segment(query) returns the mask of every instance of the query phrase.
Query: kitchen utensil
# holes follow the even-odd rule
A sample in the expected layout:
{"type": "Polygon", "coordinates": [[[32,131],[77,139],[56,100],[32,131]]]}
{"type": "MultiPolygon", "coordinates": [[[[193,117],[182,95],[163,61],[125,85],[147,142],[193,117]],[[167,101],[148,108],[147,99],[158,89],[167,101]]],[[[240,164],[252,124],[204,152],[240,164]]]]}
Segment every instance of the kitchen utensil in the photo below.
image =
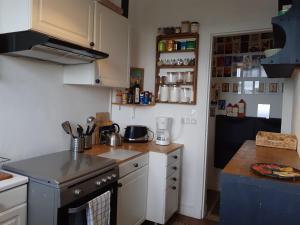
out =
{"type": "Polygon", "coordinates": [[[77,125],[77,129],[78,137],[82,137],[83,135],[84,130],[82,126],[78,124],[77,125]]]}
{"type": "Polygon", "coordinates": [[[114,133],[112,132],[118,133],[120,132],[120,128],[118,124],[115,123],[109,126],[103,126],[99,128],[99,143],[101,144],[105,144],[106,142],[106,135],[109,133],[114,133]]]}
{"type": "Polygon", "coordinates": [[[91,116],[90,115],[87,119],[87,128],[85,133],[87,136],[90,132],[90,129],[92,125],[93,123],[94,125],[95,117],[91,116]]]}
{"type": "Polygon", "coordinates": [[[149,140],[148,131],[152,132],[145,126],[139,125],[130,125],[125,128],[124,141],[125,142],[131,142],[136,143],[140,142],[141,143],[148,142],[149,140]]]}
{"type": "Polygon", "coordinates": [[[112,146],[113,147],[122,145],[122,138],[120,134],[115,132],[110,132],[112,133],[107,133],[106,136],[106,145],[112,146]]]}
{"type": "Polygon", "coordinates": [[[73,135],[71,126],[69,121],[66,121],[62,123],[62,127],[66,133],[70,135],[74,138],[76,137],[73,135]]]}
{"type": "Polygon", "coordinates": [[[84,142],[85,140],[83,136],[81,137],[72,137],[71,140],[71,151],[80,153],[83,152],[84,152],[84,142]]]}
{"type": "Polygon", "coordinates": [[[94,124],[88,134],[88,136],[91,136],[95,130],[96,126],[96,124],[94,124]]]}
{"type": "Polygon", "coordinates": [[[84,150],[87,150],[92,148],[92,135],[84,135],[84,150]]]}

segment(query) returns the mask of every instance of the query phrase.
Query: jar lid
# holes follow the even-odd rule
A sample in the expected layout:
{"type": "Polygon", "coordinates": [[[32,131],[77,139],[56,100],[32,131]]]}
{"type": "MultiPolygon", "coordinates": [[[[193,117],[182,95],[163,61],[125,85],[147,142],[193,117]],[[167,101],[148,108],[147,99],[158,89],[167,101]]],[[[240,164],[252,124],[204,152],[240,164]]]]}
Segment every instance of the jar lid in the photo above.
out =
{"type": "Polygon", "coordinates": [[[191,22],[191,24],[199,24],[199,22],[191,22]]]}

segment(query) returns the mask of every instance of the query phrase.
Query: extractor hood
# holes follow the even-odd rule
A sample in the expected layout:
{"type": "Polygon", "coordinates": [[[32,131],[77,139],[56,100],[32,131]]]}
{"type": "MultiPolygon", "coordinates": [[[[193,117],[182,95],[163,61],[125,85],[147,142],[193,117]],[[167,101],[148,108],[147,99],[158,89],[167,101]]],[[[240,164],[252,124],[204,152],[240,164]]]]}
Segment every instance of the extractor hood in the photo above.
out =
{"type": "Polygon", "coordinates": [[[101,59],[107,58],[109,55],[106,53],[87,48],[74,44],[52,37],[46,35],[38,32],[32,31],[23,31],[12,33],[0,34],[0,54],[15,56],[34,58],[40,60],[53,62],[58,64],[67,65],[85,64],[90,63],[96,60],[101,59]]]}

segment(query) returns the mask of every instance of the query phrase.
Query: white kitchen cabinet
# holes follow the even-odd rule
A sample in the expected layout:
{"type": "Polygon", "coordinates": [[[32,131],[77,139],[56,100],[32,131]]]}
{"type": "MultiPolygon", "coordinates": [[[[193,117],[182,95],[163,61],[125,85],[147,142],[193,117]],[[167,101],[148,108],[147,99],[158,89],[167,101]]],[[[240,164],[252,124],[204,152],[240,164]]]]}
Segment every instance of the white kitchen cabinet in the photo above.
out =
{"type": "Polygon", "coordinates": [[[181,172],[181,149],[176,150],[176,151],[166,154],[155,152],[149,152],[149,165],[148,186],[147,209],[146,219],[153,222],[161,224],[165,224],[178,209],[179,207],[180,176],[181,172]]]}
{"type": "Polygon", "coordinates": [[[94,0],[0,0],[0,33],[5,33],[29,30],[32,30],[47,34],[51,36],[77,44],[86,47],[90,47],[90,44],[94,42],[93,38],[94,38],[94,0]]]}
{"type": "Polygon", "coordinates": [[[148,155],[143,156],[127,162],[125,165],[120,165],[120,174],[121,176],[125,174],[119,181],[118,197],[117,220],[117,225],[138,225],[142,224],[145,220],[146,215],[147,199],[148,173],[148,155]]]}
{"type": "Polygon", "coordinates": [[[110,87],[121,87],[125,88],[129,87],[129,26],[128,19],[116,13],[104,6],[96,2],[95,1],[94,24],[94,31],[95,49],[108,53],[109,57],[105,59],[99,60],[93,64],[87,65],[65,66],[64,71],[64,84],[90,85],[94,85],[110,87]]]}
{"type": "Polygon", "coordinates": [[[0,192],[0,225],[26,225],[27,223],[27,190],[27,185],[23,185],[18,187],[6,190],[2,192],[0,192]]]}

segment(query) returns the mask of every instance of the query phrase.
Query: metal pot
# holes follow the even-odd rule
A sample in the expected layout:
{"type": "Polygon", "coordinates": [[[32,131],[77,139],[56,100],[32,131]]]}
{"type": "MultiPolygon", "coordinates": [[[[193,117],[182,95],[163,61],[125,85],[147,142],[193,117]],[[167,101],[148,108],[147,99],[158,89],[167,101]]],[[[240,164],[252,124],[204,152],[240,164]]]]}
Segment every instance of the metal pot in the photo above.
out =
{"type": "Polygon", "coordinates": [[[112,133],[107,133],[106,136],[106,145],[112,146],[113,147],[122,145],[122,138],[120,134],[119,133],[111,132],[112,133]]]}

